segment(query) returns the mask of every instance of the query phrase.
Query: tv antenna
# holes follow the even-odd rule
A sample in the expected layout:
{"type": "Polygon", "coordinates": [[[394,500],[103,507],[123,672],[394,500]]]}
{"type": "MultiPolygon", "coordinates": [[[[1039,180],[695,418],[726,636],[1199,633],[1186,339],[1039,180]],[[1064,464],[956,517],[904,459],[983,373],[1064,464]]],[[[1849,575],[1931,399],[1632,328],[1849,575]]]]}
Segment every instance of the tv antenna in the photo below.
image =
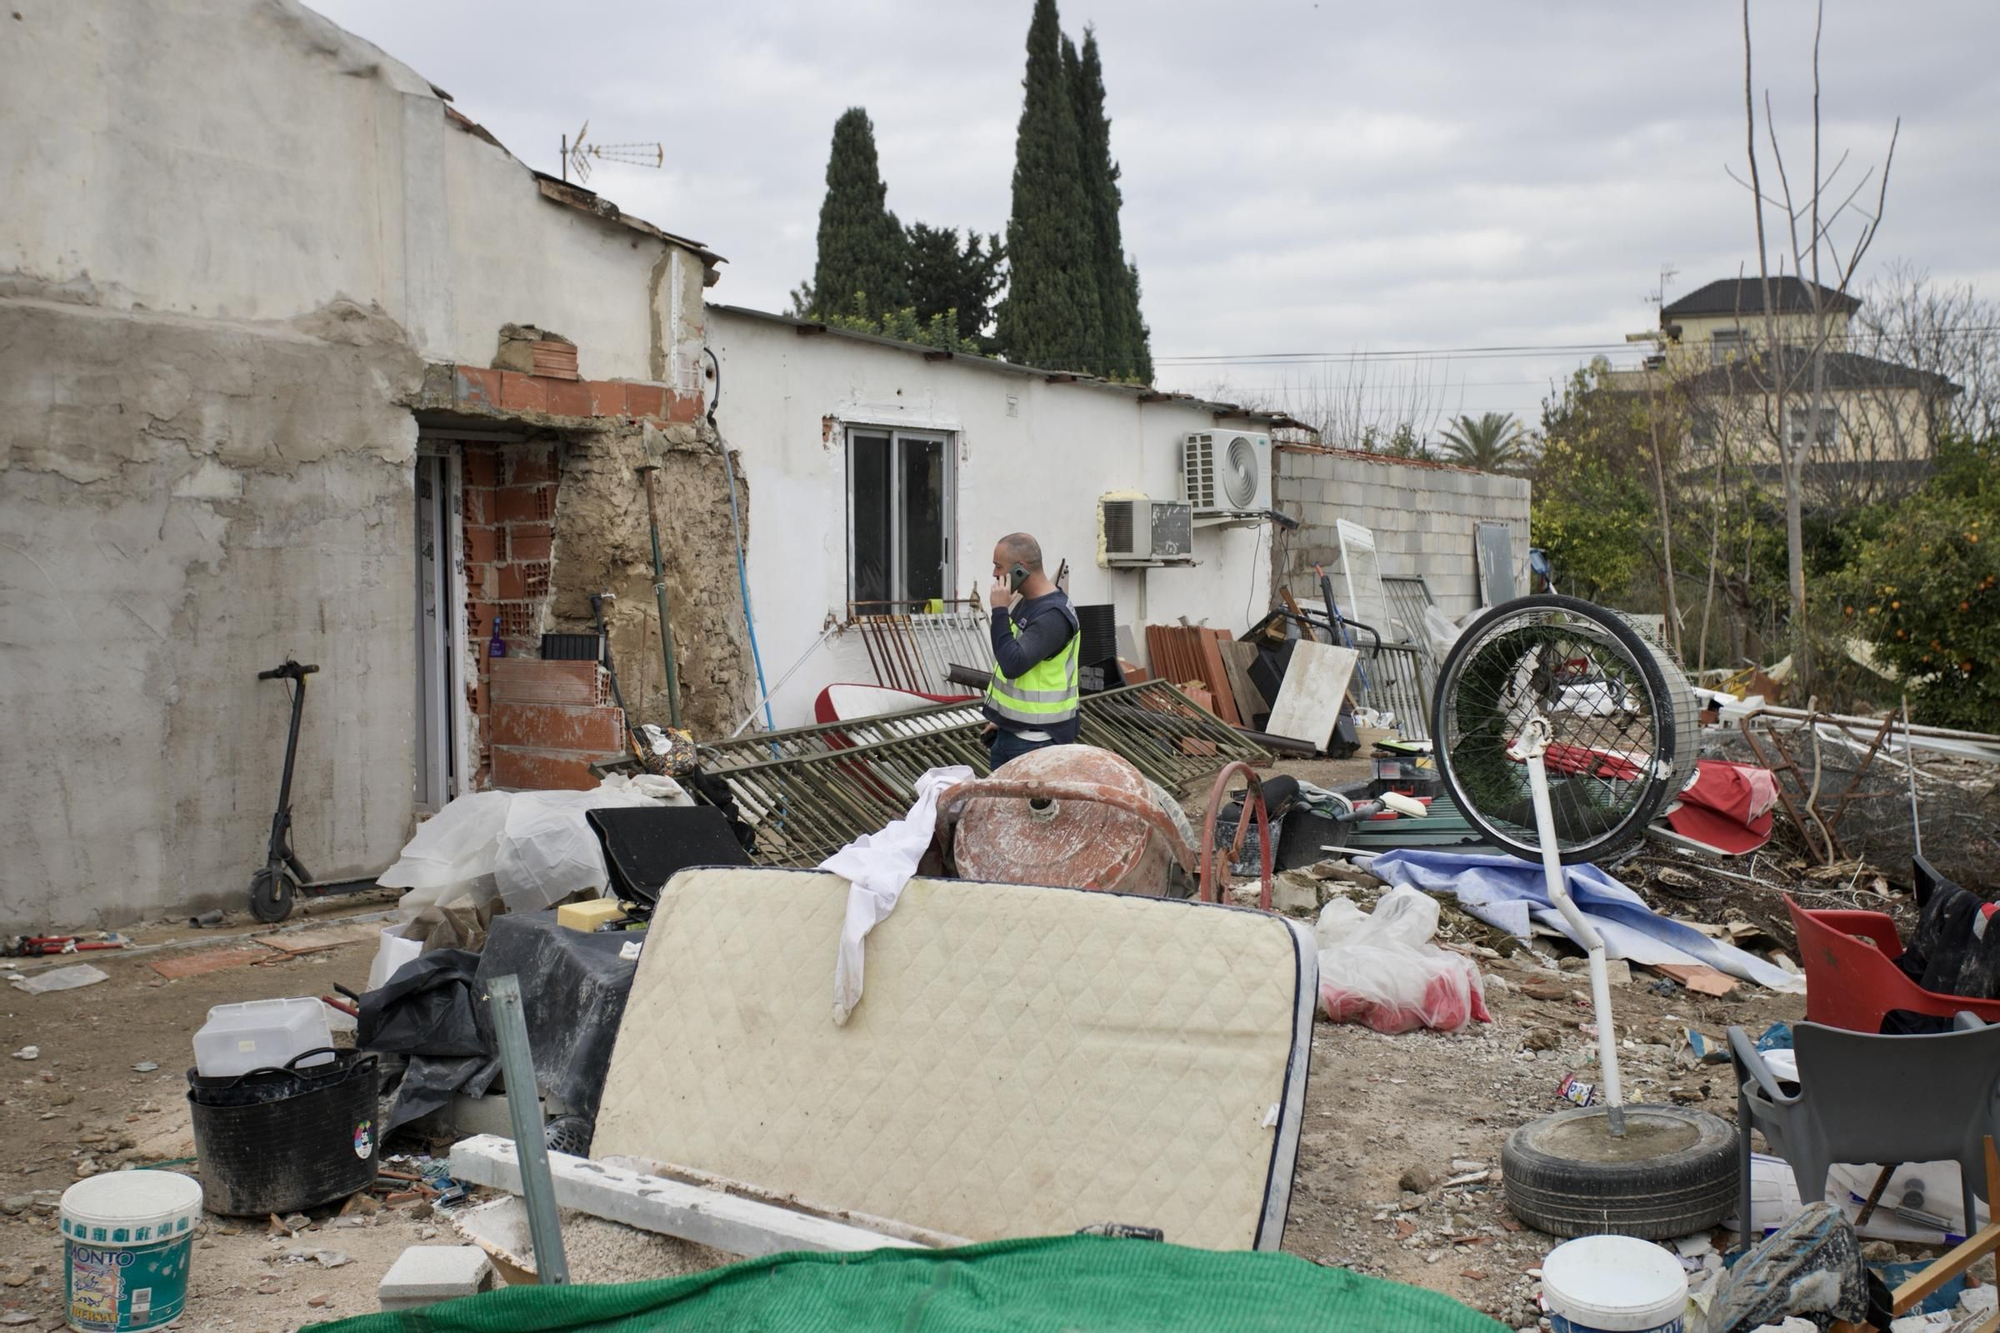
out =
{"type": "Polygon", "coordinates": [[[587,142],[588,120],[575,137],[563,136],[561,156],[563,180],[569,182],[573,170],[575,180],[580,184],[588,180],[595,162],[609,162],[658,169],[664,166],[664,146],[661,142],[604,144],[587,142]]]}

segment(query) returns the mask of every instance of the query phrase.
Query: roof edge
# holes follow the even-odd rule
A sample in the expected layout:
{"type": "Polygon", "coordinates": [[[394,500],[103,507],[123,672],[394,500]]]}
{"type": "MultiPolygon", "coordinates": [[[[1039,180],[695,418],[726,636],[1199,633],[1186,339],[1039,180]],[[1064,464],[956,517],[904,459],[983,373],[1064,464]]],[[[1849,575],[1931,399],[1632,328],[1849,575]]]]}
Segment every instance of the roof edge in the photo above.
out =
{"type": "Polygon", "coordinates": [[[974,353],[948,351],[879,334],[847,329],[810,319],[724,303],[708,303],[707,310],[794,328],[804,336],[830,336],[915,354],[931,362],[952,361],[988,371],[1056,384],[1066,384],[1121,393],[1132,398],[1137,405],[1172,404],[1211,412],[1217,418],[1260,422],[1274,429],[1291,428],[1312,431],[1311,427],[1283,413],[1273,413],[1140,384],[1112,380],[1081,371],[1064,371],[1024,365],[974,353]]]}

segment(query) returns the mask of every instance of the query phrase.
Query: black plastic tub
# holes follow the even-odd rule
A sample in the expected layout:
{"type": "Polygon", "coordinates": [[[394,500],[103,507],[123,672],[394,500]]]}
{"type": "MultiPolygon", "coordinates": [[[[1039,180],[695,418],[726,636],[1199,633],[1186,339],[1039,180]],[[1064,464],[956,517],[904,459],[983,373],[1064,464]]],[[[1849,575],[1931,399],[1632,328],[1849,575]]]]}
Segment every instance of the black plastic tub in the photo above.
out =
{"type": "Polygon", "coordinates": [[[300,1069],[301,1062],[328,1053],[325,1048],[300,1054],[284,1069],[262,1069],[232,1078],[203,1078],[194,1070],[188,1070],[190,1111],[206,1211],[225,1216],[281,1216],[326,1204],[361,1190],[375,1179],[379,1156],[378,1059],[374,1053],[341,1052],[334,1061],[300,1069]]]}

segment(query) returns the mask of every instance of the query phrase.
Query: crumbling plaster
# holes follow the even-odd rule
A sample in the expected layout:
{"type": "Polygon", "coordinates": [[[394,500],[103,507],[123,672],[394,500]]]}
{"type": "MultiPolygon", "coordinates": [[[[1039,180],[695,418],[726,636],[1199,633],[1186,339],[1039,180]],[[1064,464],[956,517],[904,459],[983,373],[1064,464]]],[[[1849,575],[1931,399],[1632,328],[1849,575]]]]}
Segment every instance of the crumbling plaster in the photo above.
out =
{"type": "Polygon", "coordinates": [[[323,878],[374,870],[408,834],[413,770],[411,582],[413,417],[394,402],[419,382],[422,364],[385,314],[343,301],[284,324],[202,320],[11,295],[0,301],[0,554],[0,694],[11,729],[0,755],[0,930],[83,922],[122,924],[172,910],[241,905],[251,869],[260,864],[282,763],[288,696],[254,674],[290,655],[323,668],[311,681],[295,782],[299,857],[323,878]]]}

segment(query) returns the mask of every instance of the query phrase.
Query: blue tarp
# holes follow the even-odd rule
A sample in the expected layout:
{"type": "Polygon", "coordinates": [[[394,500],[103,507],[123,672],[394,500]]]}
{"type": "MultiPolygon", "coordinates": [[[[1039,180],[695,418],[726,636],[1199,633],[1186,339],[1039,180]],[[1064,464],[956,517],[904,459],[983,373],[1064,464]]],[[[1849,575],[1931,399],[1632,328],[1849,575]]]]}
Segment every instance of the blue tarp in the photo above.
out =
{"type": "MultiPolygon", "coordinates": [[[[1603,936],[1608,957],[1639,963],[1703,964],[1780,992],[1804,993],[1805,980],[1739,949],[1655,913],[1635,892],[1591,864],[1565,866],[1567,892],[1603,936]]],[[[1471,854],[1411,849],[1386,852],[1374,858],[1369,868],[1389,884],[1454,896],[1469,914],[1517,937],[1528,938],[1532,924],[1546,925],[1573,939],[1571,927],[1549,902],[1542,865],[1503,854],[1471,854]]]]}

